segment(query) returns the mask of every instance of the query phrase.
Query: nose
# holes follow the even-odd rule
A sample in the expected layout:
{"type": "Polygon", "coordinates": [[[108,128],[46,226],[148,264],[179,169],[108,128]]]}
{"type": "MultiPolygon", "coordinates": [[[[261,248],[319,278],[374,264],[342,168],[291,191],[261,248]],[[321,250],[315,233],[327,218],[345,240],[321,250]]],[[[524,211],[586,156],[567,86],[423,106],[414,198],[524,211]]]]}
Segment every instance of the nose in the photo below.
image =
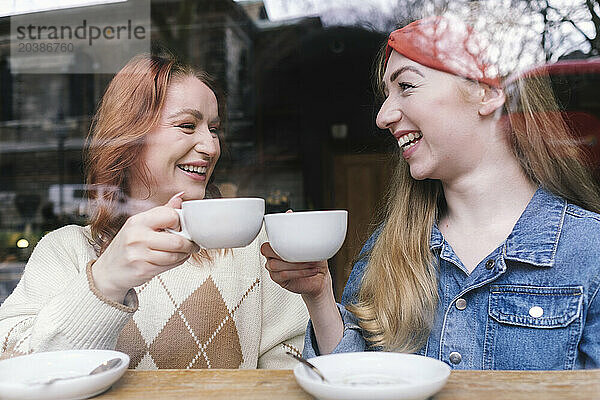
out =
{"type": "Polygon", "coordinates": [[[210,158],[215,160],[219,157],[220,153],[220,145],[218,136],[212,133],[208,127],[209,126],[204,126],[195,133],[195,137],[196,141],[194,145],[194,150],[198,153],[202,154],[210,158]]]}
{"type": "Polygon", "coordinates": [[[377,115],[376,120],[376,125],[381,129],[392,129],[392,125],[398,122],[402,119],[402,112],[397,108],[399,107],[394,107],[393,103],[388,96],[383,103],[377,115]]]}

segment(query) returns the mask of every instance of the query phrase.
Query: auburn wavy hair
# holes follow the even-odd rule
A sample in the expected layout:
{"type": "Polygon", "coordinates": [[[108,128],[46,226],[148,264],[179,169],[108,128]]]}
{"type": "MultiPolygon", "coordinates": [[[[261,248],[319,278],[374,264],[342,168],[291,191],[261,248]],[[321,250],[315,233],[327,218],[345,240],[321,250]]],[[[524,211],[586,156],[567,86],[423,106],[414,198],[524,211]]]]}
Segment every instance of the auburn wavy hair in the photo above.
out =
{"type": "MultiPolygon", "coordinates": [[[[190,76],[197,78],[204,83],[219,96],[209,75],[177,60],[169,54],[154,55],[143,54],[135,57],[126,64],[113,78],[105,91],[92,122],[87,140],[87,155],[85,159],[85,165],[91,211],[90,215],[91,241],[98,256],[104,251],[129,217],[126,204],[132,179],[140,180],[150,192],[150,173],[140,161],[146,141],[146,136],[158,125],[170,83],[175,80],[190,76]]],[[[199,254],[200,258],[208,257],[208,253],[204,250],[199,254]]],[[[207,186],[207,196],[212,191],[207,186]]]]}

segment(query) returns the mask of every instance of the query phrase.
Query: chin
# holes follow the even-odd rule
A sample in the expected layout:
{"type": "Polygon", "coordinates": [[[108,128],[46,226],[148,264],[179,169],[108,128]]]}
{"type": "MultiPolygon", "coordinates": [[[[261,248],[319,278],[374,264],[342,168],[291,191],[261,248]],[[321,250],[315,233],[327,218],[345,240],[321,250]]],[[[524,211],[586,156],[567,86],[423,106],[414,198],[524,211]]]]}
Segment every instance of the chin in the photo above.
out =
{"type": "MultiPolygon", "coordinates": [[[[411,177],[416,180],[421,180],[432,179],[436,180],[442,178],[440,177],[444,175],[439,172],[444,172],[443,168],[440,168],[437,163],[426,162],[422,162],[422,159],[417,162],[409,163],[409,169],[411,177]]],[[[416,161],[415,159],[410,161],[416,161]]]]}
{"type": "Polygon", "coordinates": [[[418,180],[424,180],[430,178],[429,174],[424,171],[420,170],[419,170],[416,168],[411,167],[410,170],[410,174],[413,179],[418,180]]]}
{"type": "Polygon", "coordinates": [[[195,200],[201,200],[205,198],[204,192],[203,194],[199,195],[186,196],[184,197],[184,201],[195,200]]]}
{"type": "Polygon", "coordinates": [[[195,200],[200,200],[205,198],[205,192],[204,187],[202,190],[198,189],[193,190],[188,193],[188,191],[185,191],[184,196],[183,194],[182,198],[184,201],[195,200]]]}

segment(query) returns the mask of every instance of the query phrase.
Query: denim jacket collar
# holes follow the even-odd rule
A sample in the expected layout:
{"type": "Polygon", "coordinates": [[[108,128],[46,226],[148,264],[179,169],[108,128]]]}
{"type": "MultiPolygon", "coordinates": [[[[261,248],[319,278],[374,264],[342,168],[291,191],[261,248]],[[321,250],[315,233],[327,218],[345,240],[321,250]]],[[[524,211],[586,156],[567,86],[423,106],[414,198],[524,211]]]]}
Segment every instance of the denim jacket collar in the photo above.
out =
{"type": "MultiPolygon", "coordinates": [[[[567,202],[544,189],[539,187],[503,245],[503,254],[505,259],[522,262],[541,267],[550,267],[554,266],[556,250],[567,206],[567,202]],[[539,213],[545,213],[545,218],[539,218],[539,213]]],[[[433,227],[429,246],[432,250],[443,246],[444,239],[436,223],[433,227]]]]}

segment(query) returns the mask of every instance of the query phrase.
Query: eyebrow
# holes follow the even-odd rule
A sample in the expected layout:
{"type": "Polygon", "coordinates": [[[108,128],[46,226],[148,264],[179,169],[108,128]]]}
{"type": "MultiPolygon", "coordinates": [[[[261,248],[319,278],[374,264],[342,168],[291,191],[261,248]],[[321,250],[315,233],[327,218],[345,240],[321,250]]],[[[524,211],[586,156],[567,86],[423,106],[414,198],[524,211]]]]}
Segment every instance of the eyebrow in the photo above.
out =
{"type": "MultiPolygon", "coordinates": [[[[204,115],[199,111],[195,109],[187,108],[185,108],[169,116],[169,119],[174,119],[183,115],[187,115],[187,114],[191,115],[198,120],[202,120],[204,119],[204,115]]],[[[217,116],[217,117],[209,122],[212,124],[220,124],[220,118],[217,116]]]]}
{"type": "Polygon", "coordinates": [[[422,77],[424,77],[423,73],[416,68],[411,66],[404,66],[396,70],[391,74],[389,79],[390,83],[394,82],[398,77],[401,74],[407,71],[411,71],[421,76],[422,77]]]}

